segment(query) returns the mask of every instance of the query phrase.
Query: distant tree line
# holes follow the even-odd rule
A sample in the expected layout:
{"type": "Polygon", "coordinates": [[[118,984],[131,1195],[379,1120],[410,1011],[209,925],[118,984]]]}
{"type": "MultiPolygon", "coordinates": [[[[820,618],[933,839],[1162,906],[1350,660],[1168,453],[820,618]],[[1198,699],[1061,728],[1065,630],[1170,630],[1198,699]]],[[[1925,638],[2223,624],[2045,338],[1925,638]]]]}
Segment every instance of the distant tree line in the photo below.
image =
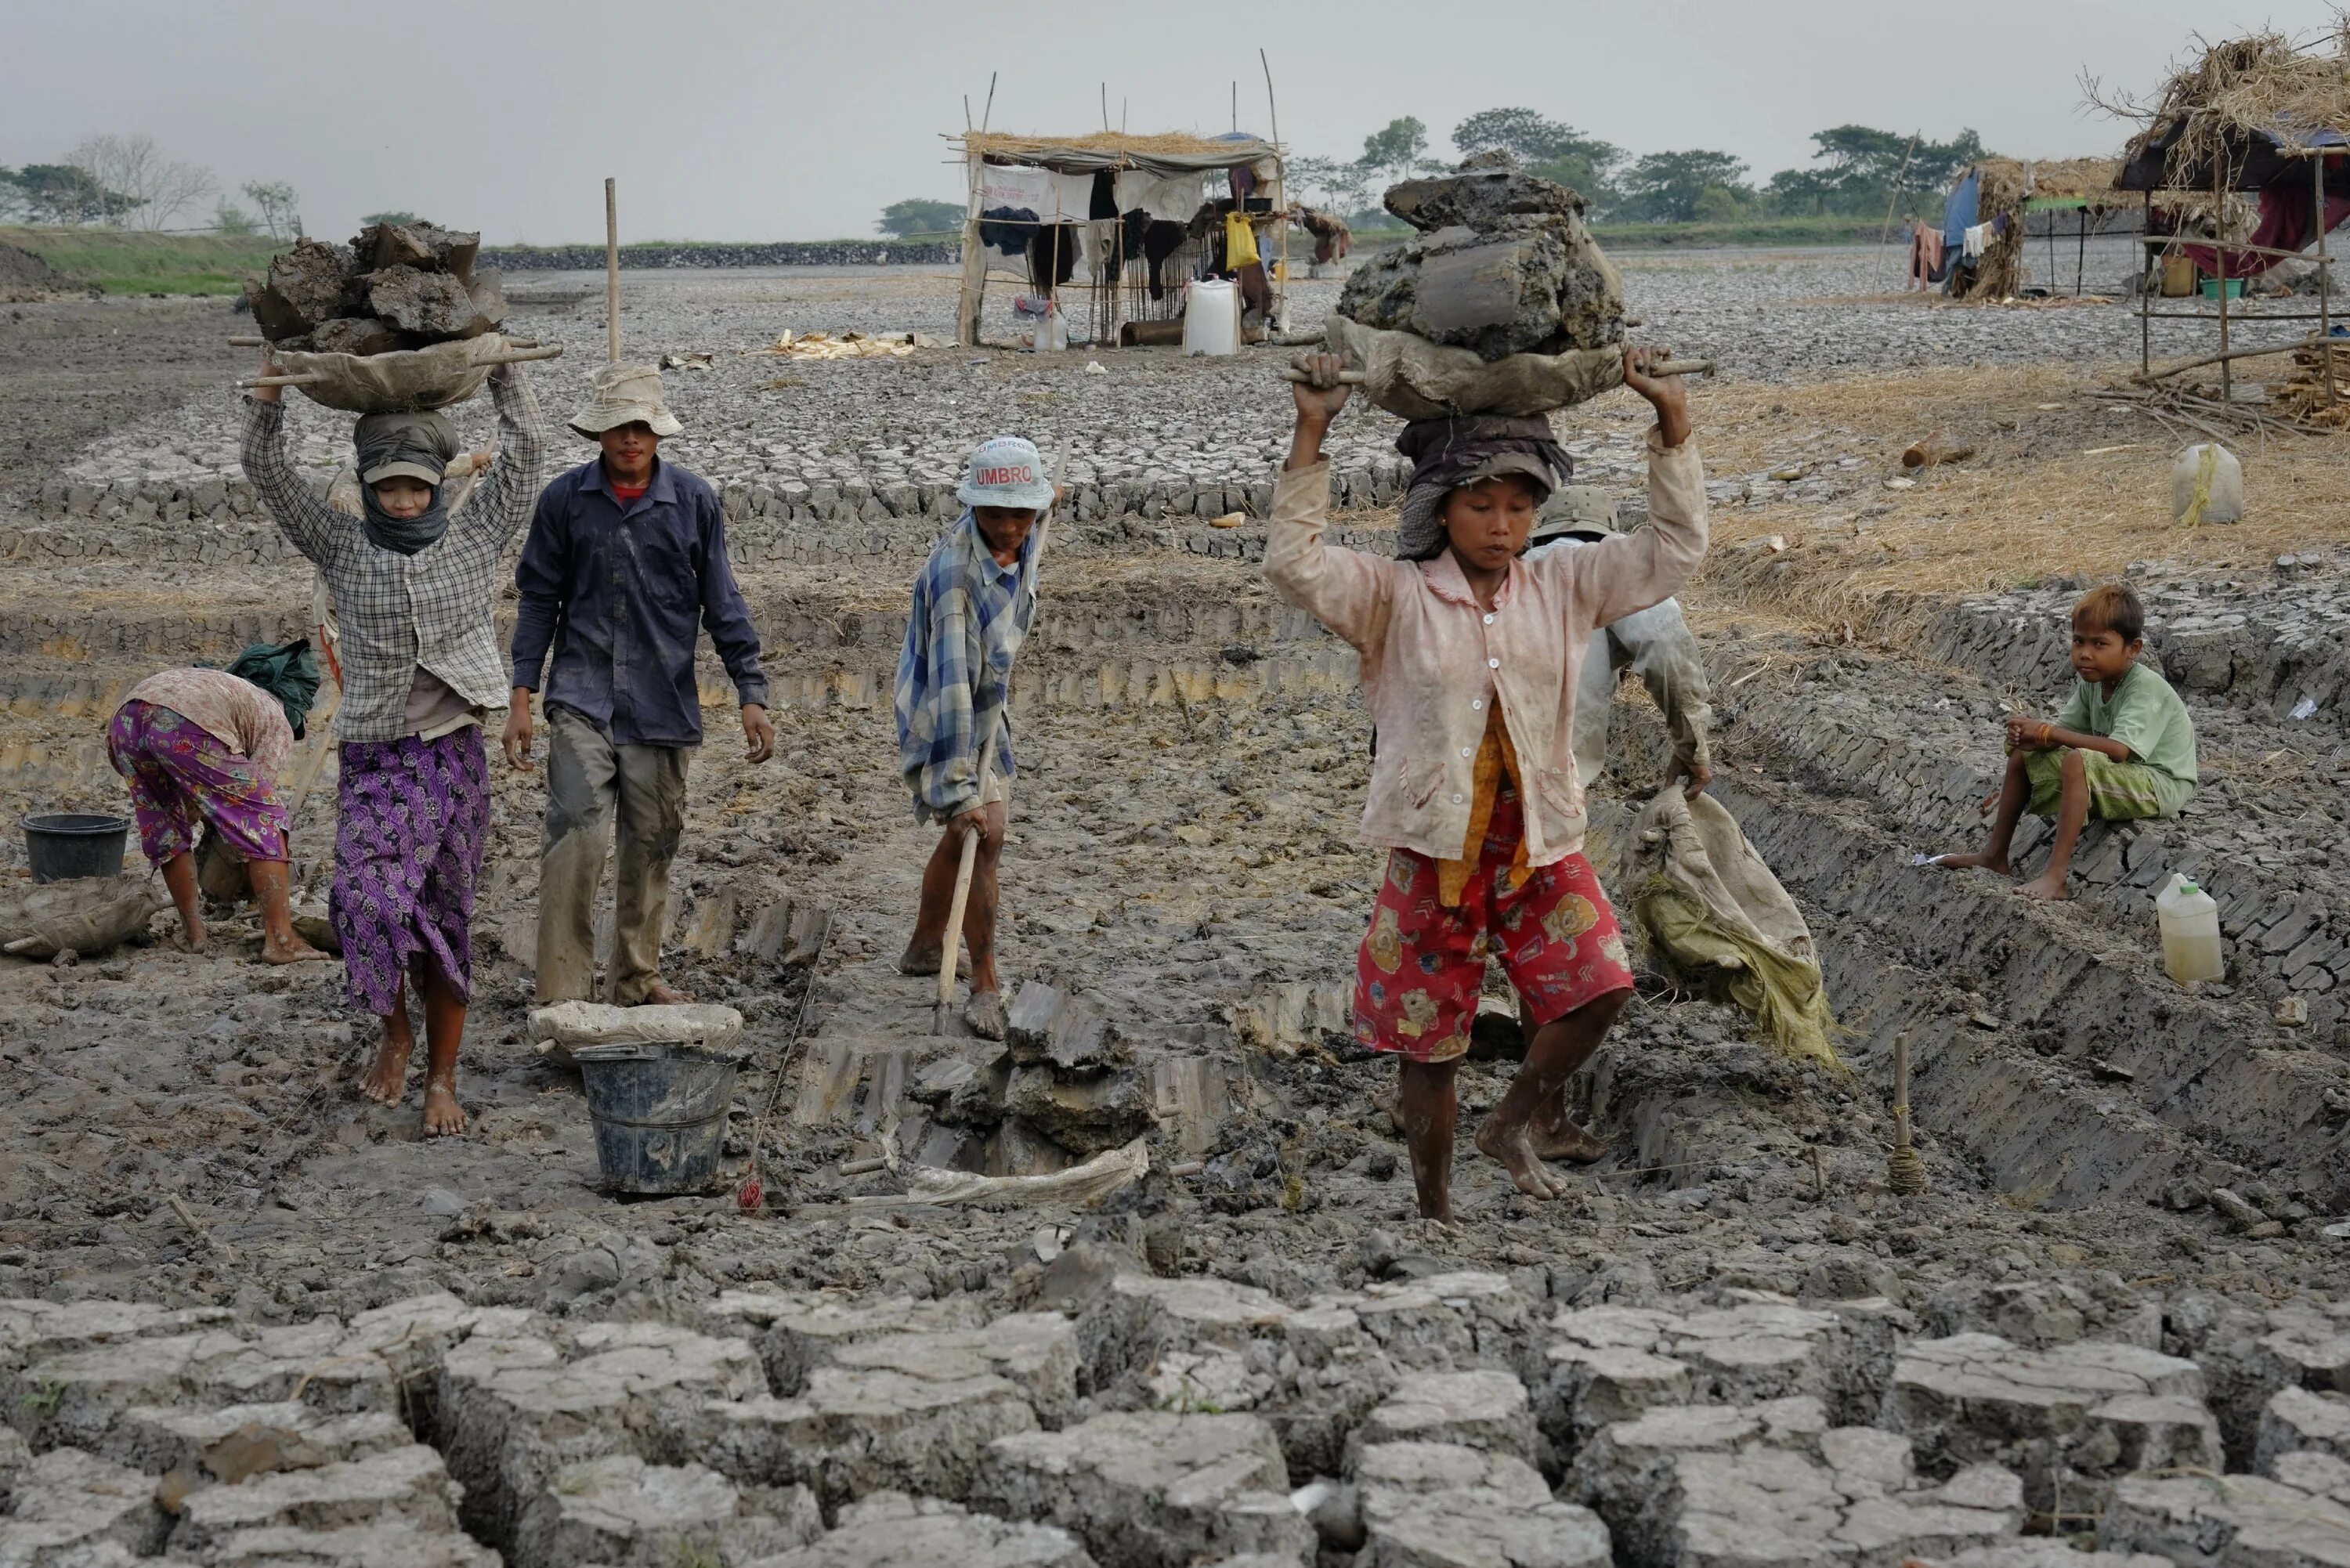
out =
{"type": "Polygon", "coordinates": [[[105,134],[84,138],[57,164],[28,163],[13,169],[0,164],[0,221],[41,224],[95,225],[151,231],[208,227],[222,234],[250,235],[266,232],[274,241],[290,241],[302,232],[297,196],[289,184],[252,182],[240,188],[253,209],[243,208],[222,192],[212,169],[170,159],[151,136],[105,134]],[[197,217],[206,198],[217,197],[208,225],[197,217]]]}
{"type": "MultiPolygon", "coordinates": [[[[1979,136],[1967,129],[1947,142],[1848,123],[1812,134],[1815,151],[1808,167],[1781,171],[1759,184],[1750,181],[1747,162],[1726,151],[1688,150],[1635,154],[1527,108],[1491,109],[1468,117],[1453,129],[1451,140],[1461,157],[1496,148],[1509,151],[1532,171],[1573,187],[1589,202],[1595,218],[1617,222],[1722,222],[1758,217],[1834,216],[1930,215],[1939,213],[1941,193],[1959,169],[1985,154],[1979,136]]],[[[1401,116],[1366,138],[1361,156],[1350,161],[1306,156],[1288,161],[1289,182],[1301,199],[1335,209],[1367,225],[1388,222],[1378,206],[1381,190],[1397,180],[1448,170],[1451,162],[1432,156],[1426,126],[1417,118],[1401,116]]]]}

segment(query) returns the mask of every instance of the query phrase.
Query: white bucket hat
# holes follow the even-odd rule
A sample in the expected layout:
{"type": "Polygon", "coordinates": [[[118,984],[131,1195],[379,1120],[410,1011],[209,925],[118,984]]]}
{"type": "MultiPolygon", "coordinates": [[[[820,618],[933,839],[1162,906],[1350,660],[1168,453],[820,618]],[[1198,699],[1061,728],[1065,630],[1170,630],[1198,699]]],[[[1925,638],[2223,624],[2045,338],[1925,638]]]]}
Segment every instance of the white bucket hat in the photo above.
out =
{"type": "Polygon", "coordinates": [[[1044,471],[1041,455],[1033,442],[1019,437],[999,436],[983,442],[970,454],[965,480],[957,492],[957,499],[966,506],[991,506],[1040,510],[1052,504],[1055,485],[1044,471]]]}
{"type": "Polygon", "coordinates": [[[655,435],[665,438],[678,434],[683,427],[666,407],[660,373],[654,366],[609,362],[594,370],[589,403],[569,421],[569,428],[585,438],[595,439],[603,431],[634,422],[645,422],[655,435]]]}

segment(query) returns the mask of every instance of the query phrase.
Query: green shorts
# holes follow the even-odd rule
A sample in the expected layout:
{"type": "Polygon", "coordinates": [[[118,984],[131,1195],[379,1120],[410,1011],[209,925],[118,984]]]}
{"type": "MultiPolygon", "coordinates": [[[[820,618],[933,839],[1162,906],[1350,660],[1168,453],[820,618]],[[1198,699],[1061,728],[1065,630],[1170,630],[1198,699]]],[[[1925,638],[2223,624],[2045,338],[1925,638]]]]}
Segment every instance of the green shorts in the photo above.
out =
{"type": "MultiPolygon", "coordinates": [[[[2101,752],[2081,750],[2089,797],[2088,818],[2097,820],[2124,820],[2174,816],[2194,787],[2141,763],[2116,761],[2101,752]]],[[[2068,748],[2032,752],[2025,765],[2032,790],[2026,809],[2037,815],[2054,817],[2058,815],[2062,792],[2061,764],[2068,748]]]]}

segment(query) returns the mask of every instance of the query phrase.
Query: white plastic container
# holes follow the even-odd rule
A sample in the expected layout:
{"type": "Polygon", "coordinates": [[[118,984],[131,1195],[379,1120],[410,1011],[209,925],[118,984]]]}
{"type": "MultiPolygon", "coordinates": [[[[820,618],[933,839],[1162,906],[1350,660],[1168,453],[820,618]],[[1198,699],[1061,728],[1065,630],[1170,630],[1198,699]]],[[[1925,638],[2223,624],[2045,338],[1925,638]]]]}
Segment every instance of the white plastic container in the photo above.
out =
{"type": "Polygon", "coordinates": [[[1236,355],[1240,345],[1240,305],[1237,286],[1229,280],[1194,280],[1189,284],[1184,322],[1183,349],[1186,355],[1236,355]]]}
{"type": "Polygon", "coordinates": [[[2200,981],[2219,981],[2224,977],[2224,961],[2216,900],[2181,875],[2174,873],[2157,897],[2158,915],[2166,971],[2175,982],[2183,986],[2200,981]]]}
{"type": "Polygon", "coordinates": [[[2190,525],[2201,523],[2235,523],[2243,516],[2243,493],[2241,463],[2235,454],[2218,443],[2199,443],[2185,448],[2174,462],[2172,477],[2174,520],[2190,525]]]}

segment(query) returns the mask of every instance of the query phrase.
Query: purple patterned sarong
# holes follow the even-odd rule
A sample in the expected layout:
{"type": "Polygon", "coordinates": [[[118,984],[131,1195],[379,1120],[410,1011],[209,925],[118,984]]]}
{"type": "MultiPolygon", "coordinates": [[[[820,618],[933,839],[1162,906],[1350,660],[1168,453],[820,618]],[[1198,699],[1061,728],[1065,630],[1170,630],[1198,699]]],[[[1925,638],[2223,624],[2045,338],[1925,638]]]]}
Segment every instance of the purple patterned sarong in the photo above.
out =
{"type": "Polygon", "coordinates": [[[209,823],[241,860],[282,861],[288,859],[288,816],[265,773],[199,724],[170,708],[142,701],[127,701],[113,716],[108,734],[109,761],[128,781],[143,855],[154,866],[192,850],[198,817],[209,823]]]}
{"type": "Polygon", "coordinates": [[[342,742],[335,867],[330,901],[332,922],[341,941],[350,1002],[377,1017],[395,1012],[413,960],[421,957],[435,965],[461,999],[470,995],[470,919],[490,820],[491,798],[481,729],[470,726],[429,742],[411,735],[391,742],[342,742]]]}

